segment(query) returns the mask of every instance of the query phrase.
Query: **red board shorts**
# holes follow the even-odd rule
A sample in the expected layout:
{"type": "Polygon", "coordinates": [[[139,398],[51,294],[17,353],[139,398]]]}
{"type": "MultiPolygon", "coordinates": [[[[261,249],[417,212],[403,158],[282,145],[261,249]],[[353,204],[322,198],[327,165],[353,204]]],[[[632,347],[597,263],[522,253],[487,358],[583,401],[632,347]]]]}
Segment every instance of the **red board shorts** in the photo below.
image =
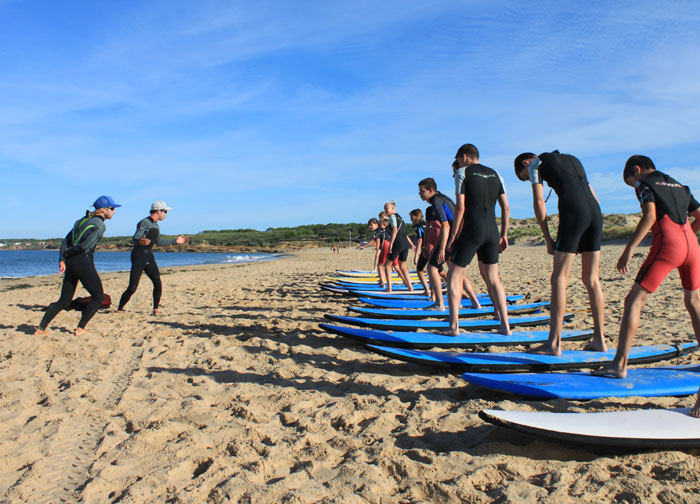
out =
{"type": "Polygon", "coordinates": [[[657,289],[668,274],[674,269],[678,269],[684,290],[695,290],[700,288],[700,248],[697,237],[693,232],[688,221],[683,225],[676,224],[667,215],[653,225],[652,230],[653,236],[651,249],[635,280],[639,284],[651,294],[657,289]]]}
{"type": "MultiPolygon", "coordinates": [[[[378,264],[381,265],[385,264],[389,251],[390,244],[389,240],[385,240],[383,243],[379,258],[378,264]]],[[[398,256],[393,262],[393,266],[398,266],[398,256]]]]}

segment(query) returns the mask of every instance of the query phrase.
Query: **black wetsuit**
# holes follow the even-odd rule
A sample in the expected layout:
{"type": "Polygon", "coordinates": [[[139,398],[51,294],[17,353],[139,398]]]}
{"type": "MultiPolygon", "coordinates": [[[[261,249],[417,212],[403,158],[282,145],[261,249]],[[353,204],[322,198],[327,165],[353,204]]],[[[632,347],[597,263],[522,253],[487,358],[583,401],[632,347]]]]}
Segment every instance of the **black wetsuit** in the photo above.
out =
{"type": "Polygon", "coordinates": [[[66,236],[61,244],[59,261],[65,261],[66,267],[60,296],[59,300],[49,305],[38,327],[43,331],[59,312],[68,308],[71,303],[79,282],[83,285],[92,298],[82,311],[82,315],[78,325],[79,328],[84,328],[99,308],[103,300],[104,294],[102,284],[94,265],[94,254],[95,248],[105,231],[104,219],[99,216],[88,216],[76,221],[73,228],[66,236]]]}
{"type": "Polygon", "coordinates": [[[142,273],[145,272],[153,284],[153,306],[154,310],[158,308],[162,292],[162,285],[158,266],[153,253],[153,248],[156,244],[161,246],[175,244],[176,240],[161,238],[158,223],[147,216],[137,224],[137,229],[132,239],[134,246],[131,255],[131,259],[132,265],[130,273],[129,285],[122,295],[120,300],[118,309],[123,311],[123,309],[137,289],[142,273]],[[143,237],[150,239],[150,244],[145,246],[139,244],[139,240],[143,237]]]}
{"type": "MultiPolygon", "coordinates": [[[[455,203],[447,196],[439,192],[437,192],[430,201],[432,210],[431,215],[435,215],[435,220],[439,221],[442,226],[446,221],[451,227],[453,223],[455,211],[455,203]]],[[[438,259],[440,247],[440,243],[434,243],[435,246],[429,260],[429,264],[442,270],[441,264],[438,259]]]]}
{"type": "Polygon", "coordinates": [[[406,227],[405,223],[399,214],[396,213],[389,217],[391,222],[391,217],[395,217],[397,225],[395,230],[391,227],[391,233],[396,233],[396,237],[394,241],[393,247],[386,260],[392,262],[398,257],[399,261],[404,262],[407,260],[410,246],[406,232],[406,227]]]}
{"type": "Polygon", "coordinates": [[[574,253],[599,251],[601,247],[602,231],[602,216],[599,204],[592,192],[583,167],[580,161],[574,156],[555,151],[551,153],[543,153],[538,156],[540,163],[537,169],[540,177],[534,177],[531,170],[530,176],[532,183],[541,183],[545,181],[556,193],[558,197],[559,223],[554,249],[563,252],[574,253]]]}
{"type": "Polygon", "coordinates": [[[501,178],[495,170],[480,164],[472,164],[466,168],[464,181],[460,193],[465,195],[465,205],[464,222],[461,232],[454,245],[452,256],[452,262],[461,267],[466,267],[477,253],[479,261],[485,264],[497,264],[499,257],[499,242],[500,238],[494,209],[500,195],[505,193],[501,178]]]}

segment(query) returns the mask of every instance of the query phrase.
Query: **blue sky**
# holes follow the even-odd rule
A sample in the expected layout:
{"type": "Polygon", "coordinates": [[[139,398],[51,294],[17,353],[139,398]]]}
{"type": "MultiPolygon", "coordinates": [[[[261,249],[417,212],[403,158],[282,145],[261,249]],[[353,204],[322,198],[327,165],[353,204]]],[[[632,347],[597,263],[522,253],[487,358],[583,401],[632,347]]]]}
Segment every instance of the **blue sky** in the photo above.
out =
{"type": "MultiPolygon", "coordinates": [[[[363,222],[376,215],[385,201],[396,200],[399,214],[424,205],[417,196],[417,181],[431,175],[445,193],[452,193],[451,162],[459,145],[469,141],[480,149],[482,163],[499,170],[504,176],[514,217],[532,217],[530,188],[513,177],[512,158],[522,151],[562,150],[580,157],[606,213],[639,211],[632,190],[622,184],[621,170],[629,154],[645,154],[700,195],[700,29],[700,8],[693,2],[428,1],[414,2],[254,1],[0,1],[0,216],[0,237],[60,237],[100,194],[108,194],[123,205],[108,225],[107,236],[131,234],[154,200],[163,199],[174,209],[161,227],[164,233],[194,233],[209,229],[266,228],[330,222],[363,222]]],[[[547,210],[556,213],[556,197],[551,198],[547,210]]]]}

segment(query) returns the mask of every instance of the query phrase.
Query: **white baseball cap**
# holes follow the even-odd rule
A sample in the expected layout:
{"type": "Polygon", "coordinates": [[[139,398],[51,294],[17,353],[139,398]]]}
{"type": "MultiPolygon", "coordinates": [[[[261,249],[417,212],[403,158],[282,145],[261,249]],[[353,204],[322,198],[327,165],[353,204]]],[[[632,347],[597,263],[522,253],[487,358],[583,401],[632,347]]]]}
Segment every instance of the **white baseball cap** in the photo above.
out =
{"type": "Polygon", "coordinates": [[[161,200],[156,200],[158,201],[153,202],[151,206],[151,211],[168,210],[172,210],[172,208],[167,206],[165,202],[161,200]]]}

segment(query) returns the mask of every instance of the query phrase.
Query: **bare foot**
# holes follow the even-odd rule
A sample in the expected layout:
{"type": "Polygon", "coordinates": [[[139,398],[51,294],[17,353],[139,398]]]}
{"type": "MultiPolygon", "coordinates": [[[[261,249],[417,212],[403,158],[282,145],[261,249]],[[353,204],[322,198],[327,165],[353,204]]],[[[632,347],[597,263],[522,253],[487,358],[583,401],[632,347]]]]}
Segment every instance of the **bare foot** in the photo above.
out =
{"type": "Polygon", "coordinates": [[[591,341],[592,342],[590,342],[584,346],[583,351],[591,351],[604,352],[608,350],[607,345],[603,342],[601,345],[600,343],[591,341]]]}
{"type": "Polygon", "coordinates": [[[608,377],[622,379],[626,377],[627,372],[627,368],[620,368],[616,363],[612,362],[613,363],[606,364],[602,366],[598,369],[591,372],[592,375],[604,377],[608,377]]]}
{"type": "Polygon", "coordinates": [[[512,332],[509,326],[505,325],[501,325],[499,328],[498,333],[505,335],[510,335],[513,333],[512,332]]]}
{"type": "Polygon", "coordinates": [[[442,306],[441,306],[437,304],[434,304],[426,308],[426,310],[433,311],[445,311],[446,309],[444,305],[442,306]]]}
{"type": "Polygon", "coordinates": [[[152,312],[154,316],[157,316],[158,314],[158,309],[156,308],[152,310],[154,311],[152,312]]]}
{"type": "Polygon", "coordinates": [[[561,348],[559,347],[553,347],[548,343],[529,349],[527,353],[547,355],[560,356],[562,355],[561,348]]]}
{"type": "Polygon", "coordinates": [[[76,336],[82,336],[88,334],[89,332],[87,329],[78,327],[78,328],[75,329],[74,334],[76,336]]]}
{"type": "Polygon", "coordinates": [[[689,413],[690,416],[696,418],[700,418],[700,407],[696,405],[692,408],[691,409],[689,413]]]}
{"type": "Polygon", "coordinates": [[[34,333],[33,335],[36,336],[45,336],[49,334],[47,330],[44,330],[37,328],[34,333]]]}
{"type": "Polygon", "coordinates": [[[439,334],[452,337],[459,336],[460,332],[459,328],[456,329],[450,328],[443,331],[438,331],[438,335],[439,334]]]}

